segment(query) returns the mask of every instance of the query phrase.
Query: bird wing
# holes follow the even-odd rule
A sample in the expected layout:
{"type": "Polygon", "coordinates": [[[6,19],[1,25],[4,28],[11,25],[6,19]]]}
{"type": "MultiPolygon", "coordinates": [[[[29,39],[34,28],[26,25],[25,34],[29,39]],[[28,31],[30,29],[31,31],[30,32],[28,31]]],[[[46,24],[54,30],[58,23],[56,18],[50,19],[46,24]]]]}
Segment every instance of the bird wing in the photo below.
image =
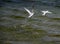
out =
{"type": "Polygon", "coordinates": [[[45,11],[40,11],[43,13],[45,13],[45,11]]]}
{"type": "Polygon", "coordinates": [[[24,8],[30,15],[31,13],[27,8],[24,8]]]}
{"type": "Polygon", "coordinates": [[[47,10],[46,12],[49,13],[53,13],[47,10]]]}
{"type": "Polygon", "coordinates": [[[47,13],[51,13],[53,12],[49,12],[47,13]]]}

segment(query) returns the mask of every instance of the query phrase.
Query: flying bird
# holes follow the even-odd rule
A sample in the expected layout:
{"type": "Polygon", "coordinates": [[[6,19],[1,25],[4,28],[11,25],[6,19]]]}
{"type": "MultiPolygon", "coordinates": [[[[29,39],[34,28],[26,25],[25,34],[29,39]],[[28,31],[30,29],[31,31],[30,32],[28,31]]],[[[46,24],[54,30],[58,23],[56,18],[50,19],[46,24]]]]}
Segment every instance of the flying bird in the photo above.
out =
{"type": "Polygon", "coordinates": [[[26,8],[24,8],[29,14],[28,18],[32,17],[34,14],[33,10],[31,11],[26,8]]]}
{"type": "Polygon", "coordinates": [[[45,16],[47,13],[53,13],[49,11],[42,11],[43,14],[41,15],[45,16]]]}

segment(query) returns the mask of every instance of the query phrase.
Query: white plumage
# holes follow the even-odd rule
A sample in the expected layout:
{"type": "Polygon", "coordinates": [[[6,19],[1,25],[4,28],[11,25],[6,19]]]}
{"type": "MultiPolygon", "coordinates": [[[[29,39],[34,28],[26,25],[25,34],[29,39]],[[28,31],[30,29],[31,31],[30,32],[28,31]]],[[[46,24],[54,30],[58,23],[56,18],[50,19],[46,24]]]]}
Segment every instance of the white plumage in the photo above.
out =
{"type": "Polygon", "coordinates": [[[47,13],[53,13],[49,11],[42,11],[43,14],[41,15],[45,16],[47,13]]]}
{"type": "Polygon", "coordinates": [[[28,18],[32,17],[34,14],[33,9],[32,12],[26,8],[24,8],[29,14],[28,18]]]}

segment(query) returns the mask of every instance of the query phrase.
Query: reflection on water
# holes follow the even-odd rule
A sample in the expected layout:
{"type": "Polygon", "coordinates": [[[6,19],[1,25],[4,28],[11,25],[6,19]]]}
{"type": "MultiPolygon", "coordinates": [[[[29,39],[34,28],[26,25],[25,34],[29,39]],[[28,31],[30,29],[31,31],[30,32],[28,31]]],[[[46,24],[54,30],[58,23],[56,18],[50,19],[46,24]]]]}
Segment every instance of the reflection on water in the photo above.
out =
{"type": "Polygon", "coordinates": [[[31,4],[29,5],[26,3],[19,3],[21,4],[12,3],[14,4],[10,3],[6,3],[4,7],[0,7],[0,37],[1,35],[0,40],[1,44],[3,43],[3,44],[7,43],[5,44],[11,44],[9,43],[14,44],[60,44],[60,8],[53,7],[49,6],[37,5],[35,3],[34,9],[32,6],[31,7],[32,3],[28,3],[31,4]],[[30,9],[30,10],[33,9],[34,10],[35,14],[30,18],[26,18],[29,16],[27,12],[22,8],[26,7],[30,9]],[[47,16],[42,16],[41,10],[49,10],[53,12],[52,14],[47,14],[47,16]]]}

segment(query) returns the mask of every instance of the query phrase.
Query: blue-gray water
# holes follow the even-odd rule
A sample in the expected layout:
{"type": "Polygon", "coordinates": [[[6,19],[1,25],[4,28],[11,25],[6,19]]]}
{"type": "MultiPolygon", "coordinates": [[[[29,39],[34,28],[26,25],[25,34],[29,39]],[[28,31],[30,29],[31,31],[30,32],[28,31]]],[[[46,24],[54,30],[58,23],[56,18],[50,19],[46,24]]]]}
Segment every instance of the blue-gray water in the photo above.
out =
{"type": "Polygon", "coordinates": [[[38,4],[32,3],[4,3],[6,4],[2,7],[0,7],[0,43],[5,44],[60,44],[60,8],[50,6],[46,6],[38,4]],[[31,10],[33,9],[35,13],[31,18],[28,18],[29,14],[24,10],[24,6],[25,7],[31,10]],[[41,11],[44,10],[48,10],[52,12],[52,14],[46,14],[46,16],[42,16],[42,12],[41,11]]]}

